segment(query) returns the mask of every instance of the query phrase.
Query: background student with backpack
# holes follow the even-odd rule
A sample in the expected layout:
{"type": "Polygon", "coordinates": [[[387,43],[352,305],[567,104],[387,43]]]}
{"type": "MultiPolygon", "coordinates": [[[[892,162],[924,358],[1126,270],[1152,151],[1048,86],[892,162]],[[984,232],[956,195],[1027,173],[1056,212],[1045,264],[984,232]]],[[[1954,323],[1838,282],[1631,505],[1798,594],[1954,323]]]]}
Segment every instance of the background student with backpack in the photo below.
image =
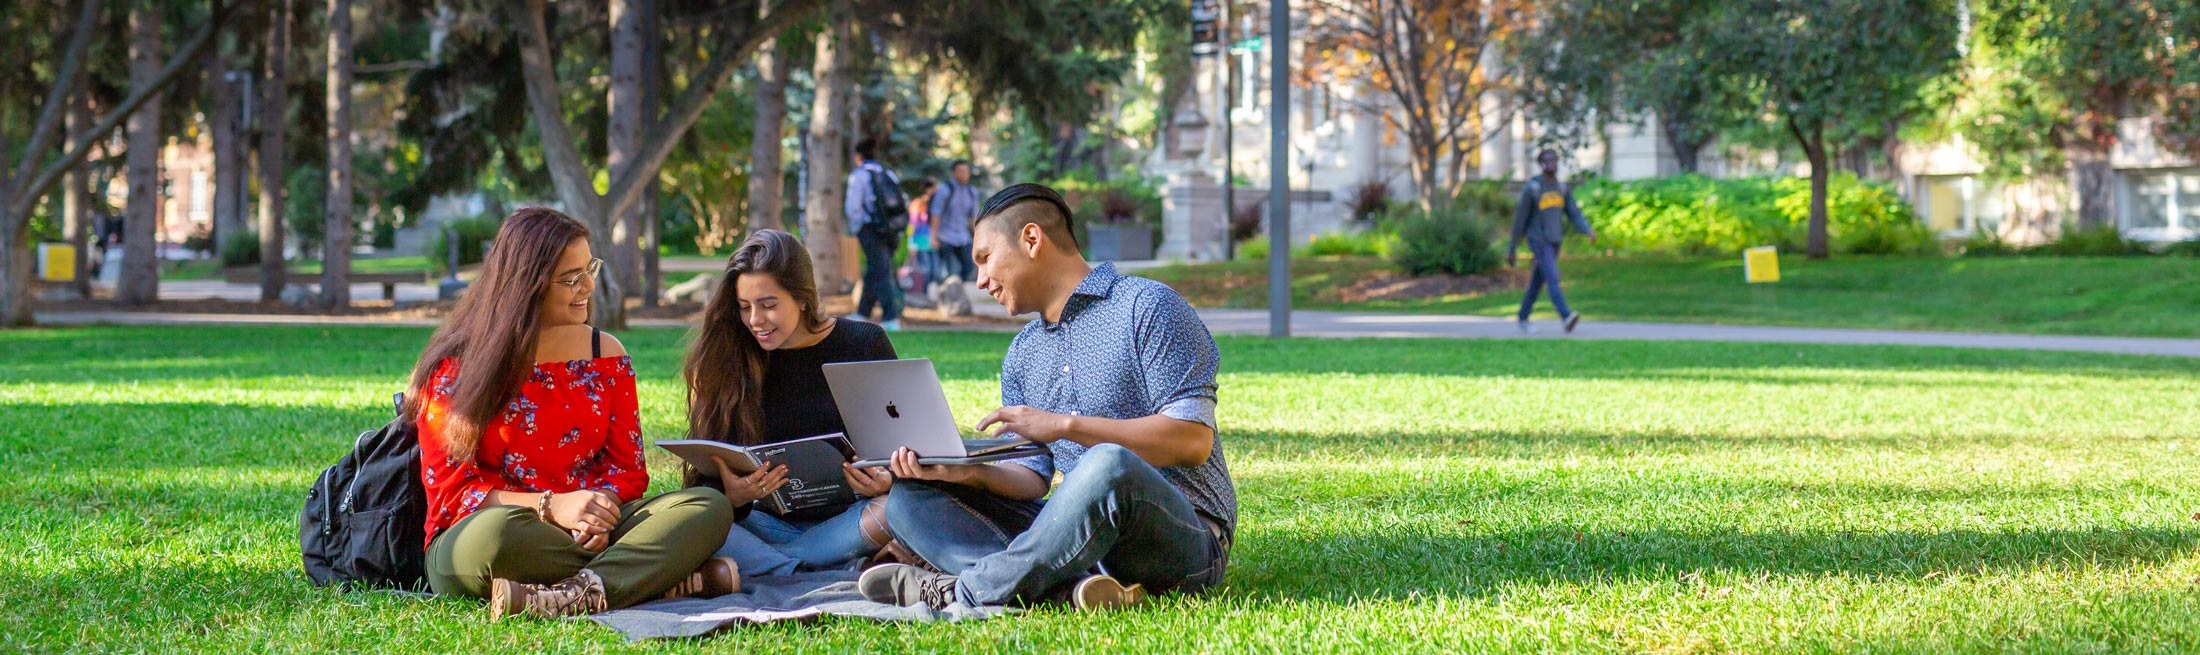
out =
{"type": "Polygon", "coordinates": [[[591,256],[586,228],[570,217],[550,209],[526,208],[505,219],[479,277],[435,334],[415,367],[403,414],[417,425],[421,482],[425,490],[425,569],[428,585],[435,593],[488,599],[491,619],[517,615],[547,618],[605,611],[666,595],[722,595],[738,588],[737,572],[731,560],[711,557],[732,524],[733,510],[724,495],[707,489],[687,489],[648,498],[633,368],[620,342],[586,324],[601,262],[591,256]]]}
{"type": "Polygon", "coordinates": [[[877,142],[867,139],[856,144],[852,150],[856,165],[847,179],[847,193],[843,208],[851,234],[857,237],[864,257],[861,291],[855,313],[849,317],[866,321],[875,304],[881,311],[880,326],[889,331],[899,330],[903,297],[894,279],[893,256],[909,223],[908,202],[901,188],[899,177],[876,160],[877,142]]]}

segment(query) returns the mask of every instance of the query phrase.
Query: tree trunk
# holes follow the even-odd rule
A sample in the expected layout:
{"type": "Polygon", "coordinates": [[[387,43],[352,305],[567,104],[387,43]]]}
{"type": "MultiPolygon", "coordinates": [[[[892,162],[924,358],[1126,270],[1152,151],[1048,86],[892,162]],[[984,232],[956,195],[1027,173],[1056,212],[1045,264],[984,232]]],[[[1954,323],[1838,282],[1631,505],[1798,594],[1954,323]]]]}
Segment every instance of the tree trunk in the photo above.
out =
{"type": "Polygon", "coordinates": [[[280,299],[287,271],[284,255],[287,164],[287,91],[291,56],[292,0],[277,0],[278,4],[270,13],[268,36],[263,54],[264,76],[260,90],[259,134],[257,169],[261,185],[257,214],[261,259],[261,302],[274,302],[280,299]]]}
{"type": "Polygon", "coordinates": [[[753,97],[754,107],[750,180],[747,196],[748,211],[747,231],[752,234],[760,230],[780,228],[781,197],[784,173],[782,151],[786,111],[786,85],[789,72],[788,57],[778,54],[776,38],[761,46],[757,58],[757,87],[753,97]]]}
{"type": "Polygon", "coordinates": [[[324,249],[320,304],[325,308],[341,308],[350,305],[349,278],[353,231],[351,120],[350,116],[353,50],[351,0],[329,0],[326,83],[327,151],[324,249]]]}
{"type": "Polygon", "coordinates": [[[1683,132],[1688,130],[1675,119],[1660,116],[1661,129],[1668,145],[1672,150],[1677,164],[1683,173],[1697,173],[1700,169],[1700,154],[1706,143],[1700,140],[1691,140],[1683,136],[1683,132]]]}
{"type": "Polygon", "coordinates": [[[239,83],[232,78],[229,60],[218,52],[208,58],[207,79],[211,113],[207,118],[213,153],[213,238],[218,260],[227,262],[235,235],[244,232],[243,217],[245,166],[245,146],[242,122],[244,104],[239,83]]]}
{"type": "MultiPolygon", "coordinates": [[[[642,272],[642,303],[644,307],[660,306],[663,287],[659,248],[661,239],[661,222],[659,214],[662,196],[662,185],[658,176],[651,176],[638,205],[642,229],[639,246],[642,272]]],[[[642,113],[651,125],[662,124],[661,112],[663,85],[663,41],[660,21],[661,9],[657,0],[648,0],[648,11],[643,13],[642,32],[645,36],[644,41],[642,76],[642,113]]]]}
{"type": "Polygon", "coordinates": [[[1830,175],[1830,159],[1825,145],[1822,128],[1814,128],[1799,135],[1811,166],[1811,195],[1809,210],[1806,252],[1807,258],[1816,260],[1829,258],[1827,200],[1830,175]]]}
{"type": "MultiPolygon", "coordinates": [[[[63,182],[63,205],[64,237],[75,249],[74,272],[74,288],[80,298],[90,298],[92,294],[92,281],[89,275],[89,249],[94,223],[91,207],[91,177],[89,163],[80,163],[70,168],[63,182]]],[[[80,67],[72,80],[65,134],[73,135],[90,127],[95,120],[90,105],[90,90],[88,80],[88,67],[80,67]]]]}
{"type": "MultiPolygon", "coordinates": [[[[146,305],[158,300],[158,246],[161,197],[159,191],[162,137],[160,129],[161,98],[157,95],[140,106],[128,119],[127,162],[128,198],[124,230],[124,257],[116,298],[126,305],[146,305]]],[[[159,38],[161,19],[158,7],[134,6],[129,14],[129,78],[132,90],[153,86],[160,65],[159,38]]]]}
{"type": "Polygon", "coordinates": [[[2079,202],[2076,224],[2081,228],[2095,228],[2115,225],[2112,213],[2113,193],[2113,172],[2108,149],[2103,147],[2095,147],[2088,143],[2081,143],[2079,147],[2072,149],[2072,165],[2074,176],[2074,190],[2079,202]]]}
{"type": "MultiPolygon", "coordinates": [[[[651,0],[611,0],[609,11],[611,26],[610,80],[608,92],[608,128],[606,133],[609,177],[616,179],[626,173],[637,157],[644,125],[652,121],[643,113],[643,63],[646,37],[643,28],[646,15],[655,10],[651,0]]],[[[612,217],[610,224],[612,251],[600,255],[607,263],[607,274],[616,276],[622,289],[642,288],[637,244],[642,231],[641,207],[637,206],[612,217]]]]}
{"type": "Polygon", "coordinates": [[[816,85],[808,134],[809,146],[807,175],[808,181],[803,239],[812,256],[818,291],[827,295],[847,291],[849,281],[842,279],[841,238],[847,231],[842,209],[845,196],[847,147],[844,130],[851,105],[845,98],[853,93],[850,71],[852,42],[851,12],[848,0],[834,0],[827,18],[830,29],[817,35],[813,75],[816,85]]]}

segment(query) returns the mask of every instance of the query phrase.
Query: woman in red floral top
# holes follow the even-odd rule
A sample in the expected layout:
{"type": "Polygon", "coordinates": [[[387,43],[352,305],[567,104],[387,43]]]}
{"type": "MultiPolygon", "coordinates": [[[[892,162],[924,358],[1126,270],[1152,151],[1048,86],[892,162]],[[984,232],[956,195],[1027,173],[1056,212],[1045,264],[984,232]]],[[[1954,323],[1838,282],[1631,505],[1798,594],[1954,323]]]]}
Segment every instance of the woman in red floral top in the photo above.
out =
{"type": "Polygon", "coordinates": [[[731,560],[710,557],[732,523],[732,508],[722,494],[695,488],[642,499],[649,482],[643,459],[634,371],[621,343],[586,324],[600,261],[592,258],[585,227],[553,209],[528,208],[507,217],[479,277],[436,333],[414,370],[407,409],[416,419],[421,443],[422,478],[428,497],[427,570],[430,587],[437,593],[489,599],[492,620],[515,614],[548,617],[600,612],[667,594],[731,594],[738,582],[731,560]]]}

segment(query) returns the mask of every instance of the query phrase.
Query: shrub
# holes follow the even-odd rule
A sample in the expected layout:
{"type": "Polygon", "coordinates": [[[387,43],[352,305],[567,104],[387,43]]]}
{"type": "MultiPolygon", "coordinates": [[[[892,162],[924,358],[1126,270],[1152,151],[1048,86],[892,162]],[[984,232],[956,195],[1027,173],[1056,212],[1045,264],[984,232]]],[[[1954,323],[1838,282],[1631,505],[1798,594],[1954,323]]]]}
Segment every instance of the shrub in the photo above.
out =
{"type": "Polygon", "coordinates": [[[1841,252],[1860,255],[1923,255],[1940,253],[1939,241],[1935,232],[1929,227],[1917,222],[1882,222],[1855,227],[1845,232],[1837,244],[1841,252]]]}
{"type": "Polygon", "coordinates": [[[1416,208],[1400,212],[1395,221],[1397,230],[1390,258],[1409,275],[1418,276],[1435,274],[1472,275],[1497,268],[1503,260],[1495,244],[1492,216],[1485,207],[1479,212],[1471,210],[1472,201],[1440,205],[1432,211],[1423,212],[1416,208]]]}
{"type": "Polygon", "coordinates": [[[2067,256],[2119,256],[2149,254],[2144,243],[2125,239],[2121,232],[2111,225],[2080,229],[2066,226],[2056,239],[2034,249],[2040,254],[2067,256]]]}
{"type": "Polygon", "coordinates": [[[2191,257],[2200,257],[2200,237],[2168,244],[2162,251],[2163,254],[2168,255],[2191,257]]]}
{"type": "MultiPolygon", "coordinates": [[[[1760,177],[1715,179],[1696,174],[1619,182],[1595,179],[1576,188],[1577,199],[1600,235],[1599,245],[1619,251],[1683,254],[1729,254],[1758,245],[1776,245],[1785,250],[1801,250],[1807,241],[1810,188],[1809,179],[1760,177]]],[[[1917,222],[1911,207],[1889,188],[1843,172],[1832,177],[1828,191],[1828,236],[1835,244],[1850,243],[1871,248],[1897,247],[1915,239],[1909,228],[1888,229],[1917,222]]]]}
{"type": "Polygon", "coordinates": [[[1998,232],[1991,230],[1977,230],[1961,244],[1961,253],[1967,256],[2009,256],[2021,254],[2021,249],[2007,242],[1998,232]]]}
{"type": "Polygon", "coordinates": [[[194,230],[186,236],[183,245],[186,250],[197,253],[202,257],[210,255],[215,251],[215,240],[210,229],[203,226],[194,230]]]}
{"type": "Polygon", "coordinates": [[[1313,235],[1303,246],[1295,247],[1294,252],[1312,256],[1388,256],[1393,250],[1396,239],[1396,232],[1378,227],[1354,232],[1338,232],[1313,235]]]}
{"type": "Polygon", "coordinates": [[[1371,221],[1384,217],[1392,204],[1390,184],[1385,180],[1375,179],[1351,188],[1347,193],[1346,201],[1353,221],[1364,222],[1371,221]]]}
{"type": "Polygon", "coordinates": [[[442,229],[438,229],[429,236],[423,254],[430,264],[432,270],[439,274],[448,272],[448,240],[452,231],[457,231],[461,266],[483,262],[485,247],[495,236],[501,226],[502,218],[494,215],[485,214],[473,217],[452,220],[442,229]]]}
{"type": "Polygon", "coordinates": [[[1237,244],[1234,253],[1234,259],[1247,260],[1263,260],[1267,258],[1270,251],[1268,239],[1264,236],[1257,236],[1242,241],[1237,244]]]}
{"type": "Polygon", "coordinates": [[[222,240],[224,244],[221,265],[226,268],[237,268],[255,266],[262,262],[258,234],[254,232],[236,231],[224,236],[222,240]]]}

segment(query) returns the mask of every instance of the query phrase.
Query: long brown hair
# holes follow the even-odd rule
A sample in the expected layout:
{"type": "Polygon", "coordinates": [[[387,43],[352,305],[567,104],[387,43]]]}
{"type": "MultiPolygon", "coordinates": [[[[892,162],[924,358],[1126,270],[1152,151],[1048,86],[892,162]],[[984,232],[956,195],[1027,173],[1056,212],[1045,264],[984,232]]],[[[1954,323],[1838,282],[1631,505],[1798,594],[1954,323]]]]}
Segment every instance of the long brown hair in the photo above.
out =
{"type": "Polygon", "coordinates": [[[739,276],[748,272],[770,275],[802,309],[800,328],[814,334],[826,330],[826,321],[813,278],[811,256],[796,237],[784,231],[768,229],[755,232],[729,257],[718,290],[713,296],[696,331],[684,369],[689,401],[689,438],[727,441],[744,446],[762,443],[761,401],[766,354],[743,320],[736,286],[739,276]]]}
{"type": "Polygon", "coordinates": [[[412,373],[405,413],[417,419],[434,372],[445,358],[454,358],[462,363],[449,393],[449,413],[442,434],[450,453],[462,459],[472,459],[484,428],[519,392],[533,363],[540,313],[538,304],[554,273],[554,266],[569,244],[590,234],[583,224],[562,212],[533,206],[515,211],[504,220],[478,276],[431,338],[412,373]]]}

